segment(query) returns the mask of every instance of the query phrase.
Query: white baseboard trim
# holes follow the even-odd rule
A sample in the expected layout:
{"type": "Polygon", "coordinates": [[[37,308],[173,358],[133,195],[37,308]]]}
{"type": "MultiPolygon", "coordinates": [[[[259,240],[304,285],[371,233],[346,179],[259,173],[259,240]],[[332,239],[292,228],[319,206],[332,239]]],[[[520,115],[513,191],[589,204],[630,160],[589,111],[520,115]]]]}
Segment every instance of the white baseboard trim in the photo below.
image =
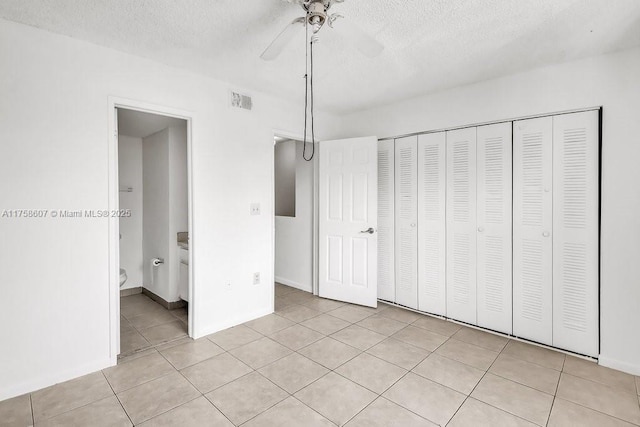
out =
{"type": "Polygon", "coordinates": [[[193,339],[197,339],[229,328],[273,313],[273,307],[268,309],[264,309],[242,316],[231,319],[227,319],[223,322],[204,328],[201,330],[194,331],[193,339]]]}
{"type": "Polygon", "coordinates": [[[621,361],[605,356],[601,354],[599,357],[598,364],[602,366],[614,369],[628,373],[634,375],[640,375],[640,363],[630,363],[621,361]]]}
{"type": "Polygon", "coordinates": [[[288,286],[307,292],[312,292],[312,286],[310,285],[305,285],[285,278],[276,276],[274,281],[282,284],[288,286]]]}
{"type": "Polygon", "coordinates": [[[93,362],[61,372],[56,372],[49,375],[39,376],[38,378],[21,383],[7,386],[0,389],[0,401],[32,392],[60,383],[80,377],[115,365],[118,361],[111,358],[93,362]]]}

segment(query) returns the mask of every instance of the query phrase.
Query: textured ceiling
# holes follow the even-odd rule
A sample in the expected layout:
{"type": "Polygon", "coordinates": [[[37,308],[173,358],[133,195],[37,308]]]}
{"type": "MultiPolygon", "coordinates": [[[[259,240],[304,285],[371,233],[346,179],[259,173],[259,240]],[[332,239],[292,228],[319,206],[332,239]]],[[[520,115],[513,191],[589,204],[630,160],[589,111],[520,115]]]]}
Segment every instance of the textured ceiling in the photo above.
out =
{"type": "MultiPolygon", "coordinates": [[[[640,45],[640,0],[348,0],[331,8],[348,18],[336,22],[336,29],[324,27],[316,51],[316,107],[335,112],[346,112],[364,109],[451,87],[497,77],[540,66],[623,49],[640,45]],[[344,25],[357,25],[383,43],[386,48],[379,57],[370,60],[355,49],[344,34],[344,25]]],[[[304,30],[275,62],[263,62],[258,56],[291,19],[303,15],[300,6],[277,0],[1,0],[0,17],[89,41],[205,74],[247,89],[264,91],[291,100],[302,100],[304,91],[304,30]]]]}
{"type": "Polygon", "coordinates": [[[186,120],[160,115],[147,113],[126,109],[118,108],[118,134],[139,138],[144,138],[160,131],[168,127],[186,128],[186,120]]]}

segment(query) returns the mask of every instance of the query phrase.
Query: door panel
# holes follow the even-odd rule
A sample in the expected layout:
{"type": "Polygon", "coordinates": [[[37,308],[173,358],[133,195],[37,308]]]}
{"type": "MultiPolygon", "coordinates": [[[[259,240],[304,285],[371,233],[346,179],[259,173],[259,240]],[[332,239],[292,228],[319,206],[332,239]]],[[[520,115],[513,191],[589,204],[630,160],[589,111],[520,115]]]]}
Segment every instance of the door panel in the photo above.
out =
{"type": "Polygon", "coordinates": [[[447,156],[447,240],[446,244],[447,262],[447,316],[465,322],[473,324],[477,324],[476,305],[476,169],[476,127],[450,131],[446,132],[447,156]]]}
{"type": "Polygon", "coordinates": [[[477,127],[477,211],[478,232],[477,249],[477,312],[479,326],[510,334],[512,330],[512,122],[477,127]]]}
{"type": "Polygon", "coordinates": [[[553,121],[553,175],[553,201],[554,205],[553,226],[554,231],[553,246],[553,345],[565,349],[591,356],[598,356],[598,250],[599,192],[598,173],[599,151],[599,119],[597,110],[579,113],[554,116],[553,121]]]}
{"type": "Polygon", "coordinates": [[[552,117],[539,118],[514,122],[513,169],[514,180],[513,241],[513,335],[550,345],[552,341],[552,175],[553,156],[552,151],[552,117]]]}
{"type": "Polygon", "coordinates": [[[445,215],[446,199],[446,136],[444,132],[420,135],[418,141],[418,290],[419,310],[440,315],[446,315],[446,262],[445,258],[446,230],[446,219],[445,215]]]}
{"type": "Polygon", "coordinates": [[[378,298],[386,301],[395,302],[395,269],[394,262],[395,258],[394,245],[395,216],[394,185],[395,180],[394,169],[394,140],[386,140],[378,142],[378,298]]]}
{"type": "Polygon", "coordinates": [[[324,141],[319,144],[319,192],[319,293],[321,297],[374,307],[377,306],[377,215],[377,139],[372,137],[343,140],[324,141]],[[369,229],[373,230],[371,234],[364,232],[369,229]]]}
{"type": "Polygon", "coordinates": [[[396,303],[415,309],[418,308],[417,273],[417,136],[398,139],[395,142],[395,183],[396,233],[395,237],[396,249],[395,269],[396,273],[396,303]]]}

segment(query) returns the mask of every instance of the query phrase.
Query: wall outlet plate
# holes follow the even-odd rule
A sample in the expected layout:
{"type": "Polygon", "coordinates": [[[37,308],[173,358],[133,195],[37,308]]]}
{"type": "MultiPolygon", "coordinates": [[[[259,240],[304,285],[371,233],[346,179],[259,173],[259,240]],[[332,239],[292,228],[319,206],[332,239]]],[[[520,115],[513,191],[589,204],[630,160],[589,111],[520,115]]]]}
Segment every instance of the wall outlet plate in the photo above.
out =
{"type": "Polygon", "coordinates": [[[250,206],[250,214],[253,215],[260,215],[261,213],[260,204],[258,203],[252,203],[250,206]]]}
{"type": "Polygon", "coordinates": [[[253,284],[256,285],[260,284],[260,274],[259,272],[255,272],[253,275],[253,284]]]}

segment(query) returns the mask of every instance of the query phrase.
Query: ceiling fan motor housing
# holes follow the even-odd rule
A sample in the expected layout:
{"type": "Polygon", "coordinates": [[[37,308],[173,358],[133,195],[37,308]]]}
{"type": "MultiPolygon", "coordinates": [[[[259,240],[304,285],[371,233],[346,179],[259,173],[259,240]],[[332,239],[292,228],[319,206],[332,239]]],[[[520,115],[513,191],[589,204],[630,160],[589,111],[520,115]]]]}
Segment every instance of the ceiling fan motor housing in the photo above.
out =
{"type": "Polygon", "coordinates": [[[327,9],[329,4],[329,0],[317,0],[311,2],[307,7],[307,15],[308,23],[313,26],[315,32],[319,31],[326,21],[327,17],[327,9]]]}

